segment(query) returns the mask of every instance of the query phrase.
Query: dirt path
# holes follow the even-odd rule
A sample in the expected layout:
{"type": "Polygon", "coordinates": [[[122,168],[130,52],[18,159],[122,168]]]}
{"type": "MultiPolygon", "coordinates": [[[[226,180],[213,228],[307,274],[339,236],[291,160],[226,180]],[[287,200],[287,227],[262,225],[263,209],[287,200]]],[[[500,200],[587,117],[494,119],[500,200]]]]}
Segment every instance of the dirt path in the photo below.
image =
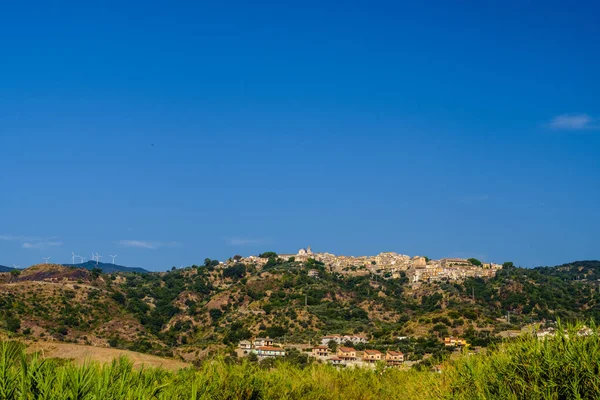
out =
{"type": "Polygon", "coordinates": [[[64,343],[36,342],[27,343],[29,352],[39,351],[44,357],[53,358],[73,359],[77,364],[82,364],[86,361],[94,361],[104,363],[111,362],[112,360],[121,356],[125,356],[133,362],[135,368],[146,367],[160,367],[171,370],[175,370],[191,366],[191,364],[171,359],[125,350],[106,348],[64,343]]]}

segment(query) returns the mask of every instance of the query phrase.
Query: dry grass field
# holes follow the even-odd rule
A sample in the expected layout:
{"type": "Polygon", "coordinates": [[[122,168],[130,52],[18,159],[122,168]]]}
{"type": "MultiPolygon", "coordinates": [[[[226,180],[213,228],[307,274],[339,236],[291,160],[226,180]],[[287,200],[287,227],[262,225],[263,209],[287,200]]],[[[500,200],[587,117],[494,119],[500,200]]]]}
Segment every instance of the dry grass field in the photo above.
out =
{"type": "Polygon", "coordinates": [[[104,348],[66,343],[44,342],[26,342],[28,352],[38,352],[45,358],[52,358],[69,359],[80,365],[88,361],[93,361],[103,363],[108,363],[117,358],[124,356],[133,362],[134,368],[149,367],[159,367],[170,370],[175,370],[191,366],[191,364],[171,359],[125,350],[109,348],[104,348]]]}

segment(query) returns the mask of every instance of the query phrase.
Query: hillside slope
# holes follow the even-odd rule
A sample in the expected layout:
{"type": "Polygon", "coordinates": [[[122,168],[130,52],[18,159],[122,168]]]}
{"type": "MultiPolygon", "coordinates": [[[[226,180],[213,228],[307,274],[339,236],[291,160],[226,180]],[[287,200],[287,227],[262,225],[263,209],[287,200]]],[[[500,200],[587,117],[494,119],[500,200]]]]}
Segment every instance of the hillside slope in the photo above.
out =
{"type": "Polygon", "coordinates": [[[50,336],[55,340],[105,347],[113,347],[170,356],[174,354],[190,360],[209,352],[233,346],[240,340],[256,336],[269,336],[283,343],[318,343],[322,334],[365,334],[373,346],[383,350],[391,346],[417,358],[443,349],[442,339],[449,335],[465,337],[472,345],[483,346],[498,340],[501,332],[521,329],[534,322],[545,324],[558,320],[600,319],[600,307],[597,281],[591,279],[600,269],[600,262],[578,262],[552,268],[523,269],[508,265],[491,278],[469,278],[462,281],[442,281],[412,285],[404,275],[388,280],[372,274],[348,275],[328,271],[323,264],[312,260],[301,262],[280,260],[263,267],[232,262],[224,266],[215,265],[197,266],[160,273],[129,273],[101,274],[96,270],[79,269],[55,265],[37,265],[24,270],[17,276],[8,273],[0,274],[0,326],[15,335],[43,339],[50,336]],[[411,341],[399,341],[398,336],[411,336],[411,341]]]}

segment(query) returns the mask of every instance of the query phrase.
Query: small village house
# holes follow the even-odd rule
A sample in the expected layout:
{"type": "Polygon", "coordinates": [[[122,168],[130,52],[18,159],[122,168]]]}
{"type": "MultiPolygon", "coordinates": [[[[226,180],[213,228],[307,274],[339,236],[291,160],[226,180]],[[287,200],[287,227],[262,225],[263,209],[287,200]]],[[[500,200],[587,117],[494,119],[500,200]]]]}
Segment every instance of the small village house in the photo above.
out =
{"type": "Polygon", "coordinates": [[[314,269],[310,269],[307,274],[309,277],[318,278],[319,278],[319,271],[314,269]]]}
{"type": "Polygon", "coordinates": [[[340,358],[335,356],[328,359],[327,362],[334,366],[344,366],[344,361],[340,358]]]}
{"type": "Polygon", "coordinates": [[[251,351],[253,347],[251,342],[246,340],[243,340],[239,342],[239,349],[244,351],[244,354],[246,354],[251,351]]]}
{"type": "Polygon", "coordinates": [[[342,345],[349,342],[355,345],[361,343],[368,343],[367,337],[363,334],[343,335],[335,334],[333,335],[329,335],[322,337],[321,342],[322,345],[327,345],[330,341],[334,341],[338,344],[342,345]]]}
{"type": "Polygon", "coordinates": [[[452,337],[447,337],[444,339],[444,343],[446,347],[463,347],[467,345],[467,341],[464,339],[452,337]]]}
{"type": "Polygon", "coordinates": [[[353,335],[347,335],[343,336],[344,342],[349,341],[355,344],[363,343],[364,344],[368,343],[368,341],[366,335],[362,334],[357,334],[353,335]]]}
{"type": "Polygon", "coordinates": [[[356,360],[356,351],[354,348],[348,347],[339,347],[337,353],[337,357],[338,357],[343,360],[347,361],[351,361],[356,360]]]}
{"type": "Polygon", "coordinates": [[[380,351],[376,350],[365,350],[363,354],[363,361],[370,363],[374,363],[381,360],[382,358],[382,354],[380,351]]]}
{"type": "Polygon", "coordinates": [[[273,344],[273,340],[267,337],[268,338],[258,338],[254,339],[253,344],[255,348],[267,346],[272,346],[273,344]]]}
{"type": "Polygon", "coordinates": [[[312,349],[312,355],[318,357],[323,357],[328,356],[330,351],[328,347],[326,346],[317,346],[312,349]]]}
{"type": "Polygon", "coordinates": [[[328,336],[323,336],[321,340],[321,344],[325,346],[326,345],[331,341],[337,342],[335,343],[340,344],[342,343],[342,337],[339,335],[326,335],[328,336]]]}
{"type": "Polygon", "coordinates": [[[257,356],[260,358],[277,357],[281,357],[285,356],[285,350],[281,348],[277,347],[267,346],[257,347],[256,352],[257,356]]]}
{"type": "Polygon", "coordinates": [[[404,356],[402,352],[396,351],[388,350],[385,355],[385,359],[388,365],[394,366],[397,365],[401,365],[404,361],[404,356]]]}

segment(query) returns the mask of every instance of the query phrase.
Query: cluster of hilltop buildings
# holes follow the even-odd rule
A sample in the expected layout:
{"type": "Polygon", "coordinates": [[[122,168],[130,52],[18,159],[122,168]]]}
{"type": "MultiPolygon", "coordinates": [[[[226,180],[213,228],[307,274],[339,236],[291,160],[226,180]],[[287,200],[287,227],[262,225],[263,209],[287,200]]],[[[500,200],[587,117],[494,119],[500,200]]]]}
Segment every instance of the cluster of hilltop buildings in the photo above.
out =
{"type": "MultiPolygon", "coordinates": [[[[280,254],[279,257],[285,260],[292,259],[296,261],[305,262],[311,259],[322,262],[329,271],[349,275],[360,275],[375,274],[387,278],[397,278],[403,275],[407,276],[411,284],[417,285],[423,282],[433,282],[446,279],[454,281],[458,281],[470,277],[493,277],[502,266],[494,263],[482,263],[482,265],[474,265],[469,260],[460,258],[446,258],[438,260],[433,260],[420,256],[411,257],[393,252],[387,252],[372,256],[339,256],[328,253],[313,253],[310,247],[301,249],[295,254],[280,254]]],[[[267,259],[251,256],[240,261],[253,263],[259,267],[267,263],[267,259]]]]}

